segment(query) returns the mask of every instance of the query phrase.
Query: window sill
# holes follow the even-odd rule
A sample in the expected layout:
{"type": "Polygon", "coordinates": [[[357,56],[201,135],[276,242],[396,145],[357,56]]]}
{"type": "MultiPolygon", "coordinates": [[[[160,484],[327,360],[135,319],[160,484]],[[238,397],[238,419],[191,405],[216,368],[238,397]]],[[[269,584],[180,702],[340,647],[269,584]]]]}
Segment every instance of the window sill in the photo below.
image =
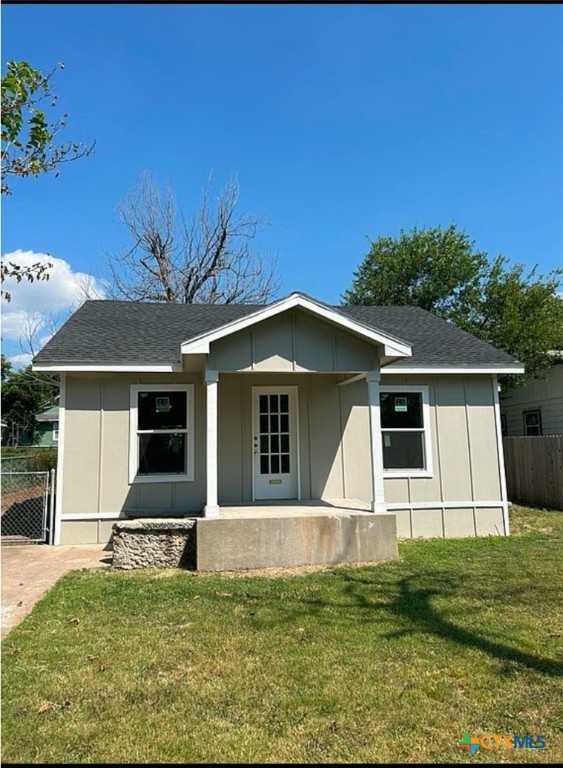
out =
{"type": "Polygon", "coordinates": [[[194,480],[194,476],[185,474],[179,475],[177,474],[167,475],[161,474],[163,475],[148,475],[136,476],[130,481],[130,485],[134,484],[174,482],[190,482],[194,480]]]}
{"type": "Polygon", "coordinates": [[[399,470],[395,471],[391,470],[384,470],[383,474],[385,478],[433,478],[433,473],[427,470],[399,470]]]}

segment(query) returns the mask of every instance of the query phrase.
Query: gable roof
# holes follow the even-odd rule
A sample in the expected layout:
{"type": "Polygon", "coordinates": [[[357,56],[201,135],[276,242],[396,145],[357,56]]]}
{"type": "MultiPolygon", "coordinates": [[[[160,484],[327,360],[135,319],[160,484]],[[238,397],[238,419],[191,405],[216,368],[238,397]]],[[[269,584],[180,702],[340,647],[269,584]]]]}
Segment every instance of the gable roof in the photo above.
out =
{"type": "Polygon", "coordinates": [[[311,314],[326,320],[330,323],[353,333],[369,341],[382,344],[384,348],[384,355],[391,358],[396,357],[411,356],[412,352],[410,344],[389,333],[377,328],[372,324],[363,322],[341,311],[339,307],[333,307],[317,300],[301,292],[294,292],[279,300],[263,306],[252,313],[213,330],[202,334],[183,343],[181,347],[182,354],[197,353],[208,353],[210,343],[257,323],[275,316],[292,308],[300,308],[311,314]]]}
{"type": "MultiPolygon", "coordinates": [[[[170,370],[181,363],[181,346],[254,314],[260,319],[260,312],[271,305],[214,305],[150,303],[103,300],[90,300],[74,313],[36,356],[33,361],[34,368],[57,370],[82,367],[96,369],[131,366],[155,370],[170,370]]],[[[345,305],[330,308],[372,330],[412,346],[412,356],[398,360],[385,368],[385,372],[453,369],[523,373],[523,366],[511,356],[428,312],[414,306],[362,306],[345,305]]]]}

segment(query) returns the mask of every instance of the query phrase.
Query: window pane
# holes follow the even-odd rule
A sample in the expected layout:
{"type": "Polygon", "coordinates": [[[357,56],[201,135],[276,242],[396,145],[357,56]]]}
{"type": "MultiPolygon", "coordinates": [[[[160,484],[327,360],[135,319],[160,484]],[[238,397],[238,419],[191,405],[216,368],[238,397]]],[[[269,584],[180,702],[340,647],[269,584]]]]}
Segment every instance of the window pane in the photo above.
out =
{"type": "Polygon", "coordinates": [[[422,407],[422,394],[418,392],[380,392],[381,418],[381,422],[382,428],[419,428],[423,427],[422,407]]]}
{"type": "Polygon", "coordinates": [[[287,394],[283,395],[284,394],[280,395],[280,412],[284,413],[288,413],[289,408],[288,407],[288,396],[287,394]]]}
{"type": "Polygon", "coordinates": [[[275,474],[279,473],[279,456],[277,455],[272,455],[271,458],[271,474],[275,474]]]}
{"type": "Polygon", "coordinates": [[[276,415],[271,415],[270,418],[270,423],[271,431],[274,432],[278,432],[278,416],[276,415]]]}
{"type": "Polygon", "coordinates": [[[281,415],[280,418],[280,432],[288,432],[289,430],[289,419],[288,415],[281,415]]]}
{"type": "Polygon", "coordinates": [[[139,434],[139,475],[186,473],[186,434],[139,434]]]}
{"type": "Polygon", "coordinates": [[[263,414],[268,412],[268,400],[267,395],[260,395],[259,398],[259,411],[262,415],[263,414]]]}
{"type": "Polygon", "coordinates": [[[263,433],[268,433],[268,416],[260,416],[260,432],[263,433]]]}
{"type": "Polygon", "coordinates": [[[271,413],[275,413],[279,411],[278,404],[278,395],[270,395],[270,411],[271,413]]]}
{"type": "Polygon", "coordinates": [[[283,454],[281,457],[281,472],[285,474],[290,472],[290,458],[289,454],[283,454]]]}
{"type": "Polygon", "coordinates": [[[261,435],[260,438],[260,452],[263,453],[268,453],[268,436],[266,435],[261,435]]]}
{"type": "Polygon", "coordinates": [[[281,451],[284,452],[289,452],[289,435],[285,434],[286,435],[281,435],[281,451]]]}
{"type": "Polygon", "coordinates": [[[271,441],[271,452],[274,453],[278,453],[280,449],[279,448],[279,436],[277,435],[272,435],[270,439],[271,441]]]}
{"type": "Polygon", "coordinates": [[[176,392],[164,390],[160,391],[138,392],[138,430],[166,429],[183,429],[187,427],[187,397],[185,391],[176,392]]]}
{"type": "Polygon", "coordinates": [[[262,455],[260,458],[260,473],[263,474],[269,474],[269,459],[268,455],[262,455]]]}
{"type": "Polygon", "coordinates": [[[525,436],[540,436],[542,432],[541,425],[541,416],[539,410],[524,412],[524,418],[525,436]]]}
{"type": "Polygon", "coordinates": [[[422,432],[383,432],[382,434],[384,465],[384,469],[425,469],[423,442],[424,436],[422,432]]]}

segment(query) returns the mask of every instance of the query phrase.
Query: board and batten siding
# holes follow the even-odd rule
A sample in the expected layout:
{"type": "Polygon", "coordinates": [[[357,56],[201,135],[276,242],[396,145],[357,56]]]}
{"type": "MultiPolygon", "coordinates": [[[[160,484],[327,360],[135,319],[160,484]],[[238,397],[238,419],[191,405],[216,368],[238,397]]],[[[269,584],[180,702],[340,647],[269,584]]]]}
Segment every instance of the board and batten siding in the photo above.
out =
{"type": "MultiPolygon", "coordinates": [[[[201,374],[67,374],[61,543],[86,543],[109,540],[113,521],[127,513],[133,516],[138,513],[200,512],[205,502],[205,389],[201,374]],[[187,383],[194,384],[194,482],[128,484],[130,385],[187,383]]],[[[366,381],[360,381],[344,386],[336,386],[345,376],[333,373],[220,373],[218,403],[218,430],[219,504],[252,502],[252,386],[298,386],[298,410],[300,487],[302,499],[356,499],[367,502],[371,500],[370,448],[366,381]]],[[[396,512],[399,537],[504,534],[499,461],[495,422],[493,376],[403,376],[382,374],[383,385],[426,385],[429,389],[433,474],[431,478],[385,478],[385,498],[390,510],[396,512]]]]}
{"type": "Polygon", "coordinates": [[[209,360],[209,367],[224,372],[307,372],[311,371],[324,372],[346,371],[359,372],[375,369],[379,365],[378,346],[366,342],[345,331],[313,317],[301,310],[292,310],[272,319],[267,320],[212,343],[209,360]]]}
{"type": "Polygon", "coordinates": [[[563,435],[563,363],[559,363],[552,366],[545,380],[534,379],[530,377],[525,385],[519,388],[511,389],[501,392],[500,405],[501,412],[506,418],[507,436],[512,437],[524,436],[524,412],[528,410],[541,410],[542,435],[563,435]]]}
{"type": "Polygon", "coordinates": [[[87,543],[109,541],[113,522],[127,513],[134,517],[135,513],[200,512],[205,499],[205,392],[201,375],[177,374],[67,374],[61,517],[61,543],[87,543]],[[194,428],[196,438],[194,448],[194,481],[171,483],[149,483],[129,484],[129,432],[130,386],[134,384],[162,384],[163,388],[172,383],[194,384],[194,428]]]}

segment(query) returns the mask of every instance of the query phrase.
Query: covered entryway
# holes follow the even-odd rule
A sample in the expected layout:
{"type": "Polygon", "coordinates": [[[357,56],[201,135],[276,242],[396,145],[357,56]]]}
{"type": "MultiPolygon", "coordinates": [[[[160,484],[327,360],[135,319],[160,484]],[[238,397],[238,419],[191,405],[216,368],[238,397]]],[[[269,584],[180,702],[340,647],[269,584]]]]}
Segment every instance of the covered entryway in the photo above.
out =
{"type": "Polygon", "coordinates": [[[385,512],[379,395],[380,369],[392,361],[412,355],[410,345],[298,293],[187,342],[182,345],[184,369],[203,367],[206,390],[205,422],[206,432],[206,499],[204,516],[219,517],[221,504],[283,500],[292,501],[352,497],[368,501],[372,512],[385,512]]]}

